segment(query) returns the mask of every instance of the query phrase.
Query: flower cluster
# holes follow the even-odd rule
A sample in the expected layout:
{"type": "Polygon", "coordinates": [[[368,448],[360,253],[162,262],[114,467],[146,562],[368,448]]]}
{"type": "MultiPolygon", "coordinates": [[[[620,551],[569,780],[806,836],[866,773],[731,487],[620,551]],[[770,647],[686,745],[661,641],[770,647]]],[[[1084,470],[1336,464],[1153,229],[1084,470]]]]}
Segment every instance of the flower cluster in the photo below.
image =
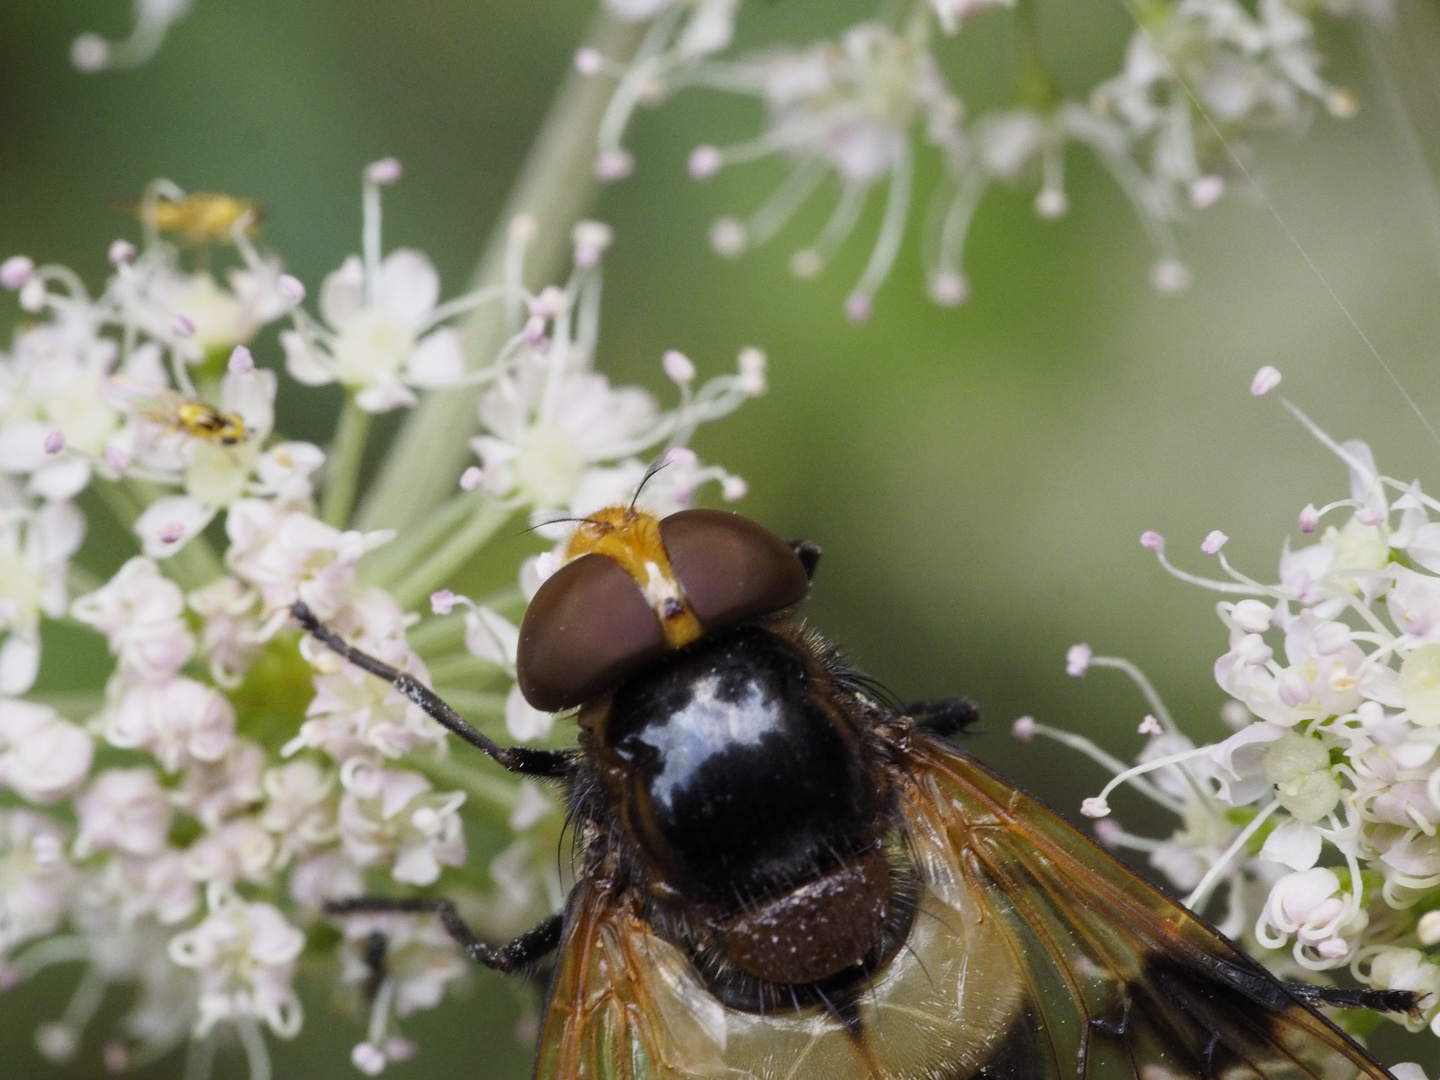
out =
{"type": "Polygon", "coordinates": [[[50,964],[83,966],[71,1006],[35,1034],[42,1053],[68,1059],[111,985],[137,992],[104,1052],[107,1068],[123,1071],[188,1041],[195,1075],[204,1075],[218,1040],[239,1040],[255,1077],[269,1076],[267,1037],[291,1038],[304,1023],[295,983],[304,951],[370,1014],[351,1061],[367,1075],[416,1053],[395,1022],[439,1002],[468,962],[432,916],[394,913],[327,915],[329,901],[430,888],[454,899],[482,936],[507,939],[558,908],[564,897],[552,853],[563,825],[559,807],[532,784],[498,776],[488,763],[450,759],[447,733],[394,687],[298,633],[289,610],[299,600],[348,641],[441,692],[483,730],[528,739],[548,737],[554,718],[531,709],[514,689],[515,617],[555,559],[546,552],[513,566],[517,587],[476,602],[441,588],[510,521],[527,513],[539,524],[633,497],[656,457],[666,464],[639,497],[661,513],[685,505],[711,480],[727,499],[743,495],[745,483],[688,448],[698,427],[765,390],[764,355],[746,349],[734,371],[698,385],[694,362],[672,350],[659,363],[678,400],[668,409],[641,387],[616,387],[595,371],[602,254],[613,238],[601,223],[578,224],[568,280],[533,294],[521,282],[533,221],[513,222],[505,280],[441,303],[438,276],[423,253],[381,248],[381,189],[400,179],[400,164],[385,158],[364,171],[362,247],[322,282],[317,319],[305,309],[306,288],[257,244],[253,203],[153,184],[138,207],[144,243],[117,241],[108,250],[113,272],[97,295],[73,271],[15,256],[0,264],[0,281],[27,315],[0,361],[0,983],[7,991],[50,964]],[[398,530],[363,530],[351,522],[369,415],[416,405],[420,392],[481,387],[472,465],[445,504],[398,530]],[[51,699],[35,692],[46,621],[67,618],[103,637],[113,661],[103,689],[51,699]],[[275,433],[275,397],[337,383],[345,402],[330,451],[275,433]],[[134,554],[106,581],[85,570],[83,491],[133,533],[134,554]],[[466,357],[457,318],[500,319],[511,335],[496,356],[466,357]],[[467,865],[466,827],[508,833],[511,845],[486,869],[467,865]],[[228,274],[201,269],[226,252],[235,253],[228,274]],[[205,248],[194,261],[169,236],[205,248]],[[275,346],[261,328],[286,319],[275,346]],[[410,611],[434,593],[430,620],[410,611]]]}
{"type": "Polygon", "coordinates": [[[776,155],[792,164],[790,175],[749,218],[722,217],[711,228],[712,247],[729,259],[772,238],[831,176],[840,191],[833,211],[817,237],[792,255],[791,269],[803,279],[817,275],[857,228],[872,189],[887,185],[885,207],[869,259],[844,307],[852,322],[869,318],[875,294],[890,272],[913,210],[914,142],[928,143],[939,154],[941,178],[925,216],[924,241],[929,297],[941,306],[961,305],[971,292],[962,266],[966,236],[982,195],[994,182],[1036,186],[1035,213],[1050,220],[1066,215],[1065,158],[1071,145],[1091,151],[1121,186],[1156,250],[1151,283],[1162,293],[1187,288],[1190,273],[1180,260],[1173,226],[1221,199],[1250,138],[1263,132],[1302,130],[1318,102],[1335,116],[1353,116],[1357,104],[1349,91],[1326,82],[1315,39],[1315,15],[1382,18],[1388,10],[1384,0],[1319,3],[1314,0],[1156,0],[1136,7],[1137,25],[1119,74],[1095,87],[1087,100],[1062,96],[1040,59],[1033,3],[1023,0],[1015,12],[1019,76],[1014,105],[969,117],[932,53],[936,35],[951,35],[996,7],[1017,8],[1016,0],[919,0],[886,7],[890,19],[862,22],[828,41],[797,48],[774,48],[728,61],[710,56],[729,44],[735,0],[684,3],[665,0],[611,0],[610,7],[625,18],[656,18],[640,54],[628,65],[613,64],[589,48],[576,56],[581,73],[618,77],[595,171],[604,179],[620,179],[634,164],[619,142],[634,106],[692,85],[755,97],[765,106],[766,128],[757,137],[726,147],[699,145],[689,157],[690,174],[702,181],[727,166],[776,155]]]}
{"type": "MultiPolygon", "coordinates": [[[[1440,504],[1415,481],[1405,483],[1381,474],[1365,442],[1336,442],[1286,400],[1283,405],[1347,466],[1350,495],[1299,511],[1298,528],[1314,541],[1282,550],[1276,582],[1266,584],[1232,567],[1222,551],[1228,537],[1216,530],[1204,539],[1200,550],[1218,561],[1225,577],[1209,579],[1173,567],[1161,536],[1149,531],[1140,539],[1177,578],[1227,595],[1217,606],[1230,643],[1213,667],[1217,683],[1231,698],[1222,715],[1234,733],[1218,744],[1197,746],[1185,736],[1144,676],[1125,660],[1096,656],[1083,644],[1070,649],[1066,669],[1076,677],[1095,667],[1119,668],[1135,679],[1151,710],[1139,727],[1149,738],[1136,766],[1128,768],[1081,737],[1021,718],[1014,731],[1021,738],[1047,734],[1092,755],[1118,775],[1082,808],[1104,844],[1142,850],[1198,911],[1225,894],[1217,924],[1283,974],[1345,968],[1365,986],[1419,992],[1421,1014],[1396,1020],[1440,1030],[1440,776],[1440,504]],[[1110,817],[1109,792],[1127,781],[1180,818],[1180,827],[1166,840],[1129,834],[1110,817]]],[[[1279,384],[1279,372],[1265,367],[1251,388],[1260,397],[1279,384]]]]}

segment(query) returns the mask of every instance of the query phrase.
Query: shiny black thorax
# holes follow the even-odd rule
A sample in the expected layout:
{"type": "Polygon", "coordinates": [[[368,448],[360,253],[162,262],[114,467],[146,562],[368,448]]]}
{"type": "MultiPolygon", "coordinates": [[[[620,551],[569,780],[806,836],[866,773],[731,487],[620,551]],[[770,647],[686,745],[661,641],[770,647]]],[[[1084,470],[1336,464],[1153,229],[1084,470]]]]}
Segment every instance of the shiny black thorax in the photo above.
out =
{"type": "Polygon", "coordinates": [[[875,846],[882,808],[854,731],[828,682],[798,645],[760,626],[748,625],[711,635],[635,674],[614,691],[600,737],[602,758],[611,762],[612,790],[630,833],[668,886],[691,900],[725,909],[739,908],[802,883],[875,846]]]}

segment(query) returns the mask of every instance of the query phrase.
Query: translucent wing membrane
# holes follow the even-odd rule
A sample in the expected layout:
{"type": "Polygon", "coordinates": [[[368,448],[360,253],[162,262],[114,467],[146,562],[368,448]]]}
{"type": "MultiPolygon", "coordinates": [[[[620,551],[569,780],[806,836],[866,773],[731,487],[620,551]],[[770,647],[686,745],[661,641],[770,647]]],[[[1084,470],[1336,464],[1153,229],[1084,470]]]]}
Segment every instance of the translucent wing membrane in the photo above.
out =
{"type": "Polygon", "coordinates": [[[924,885],[907,945],[849,997],[760,1015],[727,1008],[710,993],[684,953],[653,933],[630,894],[583,882],[573,898],[536,1067],[538,1077],[632,1080],[691,1077],[770,1080],[1265,1080],[1383,1080],[1390,1075],[1353,1042],[1198,919],[1130,873],[1045,808],[937,738],[916,734],[900,749],[902,826],[924,885]]]}

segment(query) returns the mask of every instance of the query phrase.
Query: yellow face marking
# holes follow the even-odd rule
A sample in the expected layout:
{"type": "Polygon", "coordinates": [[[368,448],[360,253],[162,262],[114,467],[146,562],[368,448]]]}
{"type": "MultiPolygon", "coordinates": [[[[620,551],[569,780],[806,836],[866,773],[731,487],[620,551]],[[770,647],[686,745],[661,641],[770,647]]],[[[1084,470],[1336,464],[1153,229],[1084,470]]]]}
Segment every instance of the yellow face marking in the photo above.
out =
{"type": "Polygon", "coordinates": [[[647,512],[626,506],[613,506],[596,512],[581,522],[565,548],[564,561],[569,562],[585,554],[598,553],[614,560],[634,579],[659,618],[668,648],[679,648],[699,638],[704,631],[674,574],[660,536],[658,519],[647,512]]]}

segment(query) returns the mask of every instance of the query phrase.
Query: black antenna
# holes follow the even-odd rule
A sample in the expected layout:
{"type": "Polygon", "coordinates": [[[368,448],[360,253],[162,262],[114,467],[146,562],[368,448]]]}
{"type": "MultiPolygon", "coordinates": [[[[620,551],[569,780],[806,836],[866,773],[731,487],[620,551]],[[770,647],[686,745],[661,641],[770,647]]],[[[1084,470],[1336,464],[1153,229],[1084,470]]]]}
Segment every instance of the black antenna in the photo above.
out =
{"type": "Polygon", "coordinates": [[[664,468],[670,464],[669,459],[663,456],[651,463],[636,489],[627,512],[633,512],[639,497],[650,480],[664,468]]]}

